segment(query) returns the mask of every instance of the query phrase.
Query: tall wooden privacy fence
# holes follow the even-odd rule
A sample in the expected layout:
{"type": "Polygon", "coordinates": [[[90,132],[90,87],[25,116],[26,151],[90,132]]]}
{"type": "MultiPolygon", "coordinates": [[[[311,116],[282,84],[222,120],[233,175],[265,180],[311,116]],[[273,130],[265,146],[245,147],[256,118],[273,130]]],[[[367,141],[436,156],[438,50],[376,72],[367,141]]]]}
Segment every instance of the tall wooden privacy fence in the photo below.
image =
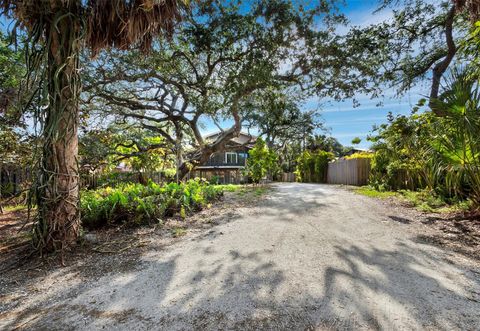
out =
{"type": "Polygon", "coordinates": [[[354,159],[341,159],[328,163],[327,183],[332,184],[336,184],[355,185],[359,186],[367,184],[370,172],[370,159],[366,158],[358,158],[354,159]]]}
{"type": "Polygon", "coordinates": [[[295,182],[296,180],[296,176],[295,174],[290,172],[291,173],[282,173],[280,177],[280,181],[285,182],[295,182]]]}

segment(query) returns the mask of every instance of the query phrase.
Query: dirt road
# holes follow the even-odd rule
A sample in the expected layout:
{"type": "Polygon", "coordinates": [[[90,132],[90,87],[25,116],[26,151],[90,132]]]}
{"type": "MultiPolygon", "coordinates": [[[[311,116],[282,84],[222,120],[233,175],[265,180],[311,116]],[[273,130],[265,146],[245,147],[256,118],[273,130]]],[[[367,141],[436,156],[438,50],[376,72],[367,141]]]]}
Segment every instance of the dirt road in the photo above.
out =
{"type": "Polygon", "coordinates": [[[80,267],[73,269],[64,268],[45,276],[32,294],[27,295],[8,312],[0,315],[0,329],[24,328],[35,329],[163,329],[168,330],[187,329],[273,329],[429,329],[433,330],[480,329],[480,269],[461,255],[422,242],[419,236],[425,229],[377,201],[334,186],[292,183],[275,185],[266,199],[254,207],[235,210],[230,221],[206,231],[190,234],[174,245],[149,250],[139,257],[136,265],[95,277],[83,275],[80,267]]]}

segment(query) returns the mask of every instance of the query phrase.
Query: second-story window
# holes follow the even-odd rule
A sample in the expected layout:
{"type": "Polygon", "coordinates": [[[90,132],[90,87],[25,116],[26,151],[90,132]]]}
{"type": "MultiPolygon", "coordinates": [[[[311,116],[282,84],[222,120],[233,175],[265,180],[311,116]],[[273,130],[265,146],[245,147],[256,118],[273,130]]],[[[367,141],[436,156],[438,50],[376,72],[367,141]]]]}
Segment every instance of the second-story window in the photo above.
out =
{"type": "Polygon", "coordinates": [[[228,164],[236,164],[237,162],[237,153],[231,152],[226,152],[225,155],[225,163],[228,164]]]}
{"type": "Polygon", "coordinates": [[[239,164],[244,166],[246,164],[246,160],[248,157],[248,153],[243,152],[239,152],[241,153],[238,153],[238,162],[239,164]]]}

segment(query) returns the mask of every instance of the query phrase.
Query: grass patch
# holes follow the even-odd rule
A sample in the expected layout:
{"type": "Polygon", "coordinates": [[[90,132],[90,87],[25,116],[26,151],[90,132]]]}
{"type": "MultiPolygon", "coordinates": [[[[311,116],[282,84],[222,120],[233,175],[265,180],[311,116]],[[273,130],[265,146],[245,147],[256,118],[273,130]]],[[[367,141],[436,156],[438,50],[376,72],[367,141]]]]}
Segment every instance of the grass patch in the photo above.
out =
{"type": "Polygon", "coordinates": [[[398,192],[400,192],[402,199],[406,201],[409,204],[421,211],[426,212],[435,212],[447,206],[447,203],[441,198],[436,196],[429,192],[423,191],[418,191],[402,190],[398,192]]]}
{"type": "Polygon", "coordinates": [[[223,192],[227,192],[234,193],[241,197],[247,196],[248,195],[252,195],[256,197],[259,197],[265,194],[269,190],[268,187],[264,186],[260,186],[240,185],[230,184],[227,184],[223,185],[215,185],[215,188],[222,190],[223,192]]]}
{"type": "Polygon", "coordinates": [[[268,188],[266,187],[255,187],[253,191],[253,195],[256,195],[254,196],[259,197],[265,194],[268,190],[268,188]]]}
{"type": "Polygon", "coordinates": [[[417,191],[401,190],[400,193],[402,198],[406,201],[411,205],[419,210],[424,212],[441,213],[464,212],[470,210],[472,206],[472,202],[468,200],[458,201],[447,201],[443,198],[429,191],[417,191]]]}
{"type": "Polygon", "coordinates": [[[245,187],[244,185],[226,184],[217,184],[219,185],[214,185],[214,187],[219,189],[225,192],[237,192],[242,191],[245,187]]]}
{"type": "Polygon", "coordinates": [[[365,186],[355,189],[355,192],[362,195],[370,197],[379,198],[383,198],[381,199],[388,198],[393,196],[397,196],[399,195],[395,192],[389,191],[379,191],[372,188],[368,186],[365,186]]]}
{"type": "Polygon", "coordinates": [[[176,227],[172,229],[171,228],[171,232],[172,236],[176,238],[186,235],[187,231],[185,228],[181,227],[176,227]]]}
{"type": "Polygon", "coordinates": [[[383,198],[396,197],[407,203],[409,206],[413,207],[422,212],[439,213],[447,213],[468,211],[472,205],[471,201],[447,201],[443,198],[429,191],[419,191],[401,190],[397,192],[389,191],[380,191],[368,186],[365,186],[355,189],[355,192],[362,195],[375,198],[383,198]]]}

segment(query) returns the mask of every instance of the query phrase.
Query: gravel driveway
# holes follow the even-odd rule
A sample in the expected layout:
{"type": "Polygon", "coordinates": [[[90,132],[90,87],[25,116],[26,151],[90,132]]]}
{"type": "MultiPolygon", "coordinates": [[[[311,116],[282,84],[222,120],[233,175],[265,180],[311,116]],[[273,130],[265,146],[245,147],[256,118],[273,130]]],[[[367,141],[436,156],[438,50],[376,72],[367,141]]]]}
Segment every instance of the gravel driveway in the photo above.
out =
{"type": "Polygon", "coordinates": [[[150,249],[140,257],[136,265],[121,272],[111,272],[98,277],[88,277],[79,272],[60,270],[46,277],[37,289],[38,294],[29,296],[10,314],[0,315],[0,329],[11,329],[15,326],[36,329],[155,329],[176,330],[241,329],[303,330],[346,329],[428,329],[433,330],[480,329],[480,270],[475,263],[457,254],[423,242],[418,238],[425,227],[410,223],[408,219],[376,200],[358,195],[336,186],[286,183],[274,185],[267,198],[252,208],[242,208],[235,211],[230,221],[203,232],[190,234],[175,244],[162,249],[150,249]]]}

